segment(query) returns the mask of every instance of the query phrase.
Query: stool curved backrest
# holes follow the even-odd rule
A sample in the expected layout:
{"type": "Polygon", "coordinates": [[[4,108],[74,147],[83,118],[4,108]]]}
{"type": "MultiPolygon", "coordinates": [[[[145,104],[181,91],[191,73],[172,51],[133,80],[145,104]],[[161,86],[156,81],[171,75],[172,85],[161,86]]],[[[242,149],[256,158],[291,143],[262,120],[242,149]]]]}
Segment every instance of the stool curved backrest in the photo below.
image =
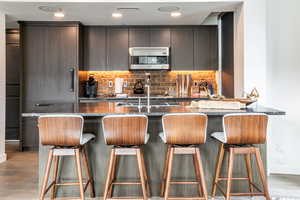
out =
{"type": "Polygon", "coordinates": [[[104,137],[106,144],[110,145],[123,146],[136,146],[145,144],[146,140],[148,124],[148,117],[145,115],[108,115],[102,118],[102,124],[104,135],[104,137]]]}
{"type": "Polygon", "coordinates": [[[42,145],[61,146],[79,146],[81,143],[83,128],[84,120],[82,116],[78,115],[44,115],[39,117],[38,124],[40,139],[42,145]]]}
{"type": "Polygon", "coordinates": [[[195,144],[201,144],[205,143],[206,139],[207,124],[208,120],[207,115],[199,113],[176,113],[172,114],[167,114],[162,117],[162,120],[164,135],[167,144],[180,144],[184,145],[195,144]]]}
{"type": "Polygon", "coordinates": [[[227,144],[261,144],[265,143],[267,134],[268,115],[259,113],[253,113],[249,114],[247,113],[243,114],[237,113],[239,114],[229,114],[224,116],[223,119],[223,124],[225,135],[225,139],[227,144]]]}

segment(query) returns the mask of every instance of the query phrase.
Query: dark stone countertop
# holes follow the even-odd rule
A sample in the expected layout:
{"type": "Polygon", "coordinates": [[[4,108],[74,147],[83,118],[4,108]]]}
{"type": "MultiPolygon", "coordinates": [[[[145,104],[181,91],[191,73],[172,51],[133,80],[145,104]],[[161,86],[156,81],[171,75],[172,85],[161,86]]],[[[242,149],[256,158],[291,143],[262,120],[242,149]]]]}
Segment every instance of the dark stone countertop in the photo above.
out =
{"type": "Polygon", "coordinates": [[[210,116],[222,116],[226,114],[233,113],[264,113],[270,115],[285,115],[285,112],[276,109],[258,106],[254,106],[239,110],[212,109],[202,109],[187,107],[191,102],[183,102],[179,103],[179,106],[174,106],[166,107],[168,106],[158,107],[151,107],[149,113],[146,107],[142,107],[140,110],[136,107],[132,107],[118,106],[117,102],[111,101],[110,102],[76,103],[64,103],[50,104],[46,106],[36,106],[28,112],[22,113],[22,117],[36,117],[47,114],[77,114],[88,117],[101,117],[110,114],[144,114],[148,116],[161,116],[168,113],[204,113],[210,116]]]}
{"type": "MultiPolygon", "coordinates": [[[[83,97],[79,97],[79,101],[84,103],[87,102],[92,102],[111,101],[122,101],[138,100],[139,98],[145,101],[147,97],[144,95],[137,95],[137,96],[119,97],[112,97],[102,96],[93,98],[83,97]]],[[[202,100],[206,100],[209,98],[203,98],[205,97],[199,98],[195,97],[180,97],[166,96],[161,95],[157,96],[151,96],[150,99],[153,100],[159,100],[178,101],[185,101],[202,100]]]]}

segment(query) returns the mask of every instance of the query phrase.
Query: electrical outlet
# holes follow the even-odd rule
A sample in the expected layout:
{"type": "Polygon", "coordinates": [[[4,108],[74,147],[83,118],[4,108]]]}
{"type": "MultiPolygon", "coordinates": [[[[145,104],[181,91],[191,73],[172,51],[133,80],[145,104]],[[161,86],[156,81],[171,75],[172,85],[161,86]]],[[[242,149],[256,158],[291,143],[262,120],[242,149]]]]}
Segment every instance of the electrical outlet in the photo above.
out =
{"type": "Polygon", "coordinates": [[[113,87],[113,82],[111,81],[108,82],[108,87],[113,87]]]}
{"type": "Polygon", "coordinates": [[[197,85],[198,87],[198,82],[196,80],[194,83],[195,88],[197,85]]]}

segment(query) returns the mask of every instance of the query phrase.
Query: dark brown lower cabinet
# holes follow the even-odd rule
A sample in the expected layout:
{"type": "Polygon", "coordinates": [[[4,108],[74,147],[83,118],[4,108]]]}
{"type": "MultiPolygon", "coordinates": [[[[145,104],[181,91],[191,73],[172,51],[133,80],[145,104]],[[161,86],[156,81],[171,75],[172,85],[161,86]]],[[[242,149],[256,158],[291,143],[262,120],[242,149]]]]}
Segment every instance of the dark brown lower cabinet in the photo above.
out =
{"type": "MultiPolygon", "coordinates": [[[[47,22],[21,22],[21,43],[23,59],[23,76],[22,99],[22,112],[29,112],[37,106],[48,106],[44,104],[68,102],[77,102],[78,94],[77,74],[81,57],[80,52],[80,44],[81,44],[79,35],[80,31],[80,24],[68,22],[61,23],[47,22]]],[[[35,149],[39,147],[37,126],[31,119],[22,119],[22,143],[23,149],[35,149]]]]}

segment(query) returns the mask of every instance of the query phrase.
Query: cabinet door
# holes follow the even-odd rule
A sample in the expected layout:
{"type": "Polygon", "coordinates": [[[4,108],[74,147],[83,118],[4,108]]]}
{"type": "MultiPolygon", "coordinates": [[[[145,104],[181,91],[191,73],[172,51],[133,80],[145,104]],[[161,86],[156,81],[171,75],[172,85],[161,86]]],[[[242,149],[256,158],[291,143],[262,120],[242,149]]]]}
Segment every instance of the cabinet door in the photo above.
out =
{"type": "Polygon", "coordinates": [[[106,29],[105,27],[97,26],[88,26],[84,28],[84,70],[96,70],[100,71],[101,70],[105,70],[107,65],[106,44],[106,29]]]}
{"type": "Polygon", "coordinates": [[[7,44],[6,47],[6,84],[13,84],[15,85],[20,83],[20,77],[21,61],[21,57],[19,44],[7,44]]]}
{"type": "Polygon", "coordinates": [[[150,46],[155,47],[170,47],[170,40],[171,36],[170,29],[168,28],[151,28],[150,31],[150,46]]]}
{"type": "Polygon", "coordinates": [[[172,70],[193,70],[194,68],[194,52],[193,29],[181,28],[171,29],[171,56],[172,60],[171,67],[172,70]]]}
{"type": "Polygon", "coordinates": [[[194,67],[195,70],[218,70],[218,31],[217,26],[199,26],[201,27],[197,27],[194,31],[194,67]]]}
{"type": "Polygon", "coordinates": [[[132,47],[146,47],[150,46],[150,32],[148,28],[130,28],[129,31],[129,46],[132,47]]]}
{"type": "Polygon", "coordinates": [[[47,102],[76,102],[77,96],[76,72],[78,69],[78,27],[74,27],[68,26],[64,27],[60,26],[26,26],[24,29],[23,47],[24,57],[24,63],[23,82],[24,86],[23,97],[23,102],[25,106],[23,111],[31,110],[35,105],[36,103],[47,102]]]}
{"type": "Polygon", "coordinates": [[[107,44],[108,64],[108,70],[128,70],[129,58],[128,29],[129,28],[117,27],[109,27],[107,31],[107,44]]]}

